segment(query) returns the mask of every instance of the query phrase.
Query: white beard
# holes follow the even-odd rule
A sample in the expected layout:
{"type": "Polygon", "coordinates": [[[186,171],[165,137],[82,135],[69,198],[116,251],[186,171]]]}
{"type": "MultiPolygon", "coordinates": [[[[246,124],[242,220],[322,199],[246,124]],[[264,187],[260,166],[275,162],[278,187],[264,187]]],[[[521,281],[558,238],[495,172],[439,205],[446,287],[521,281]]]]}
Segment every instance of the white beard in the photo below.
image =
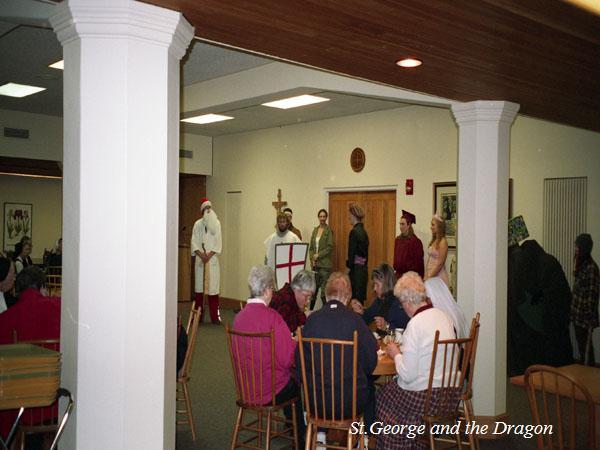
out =
{"type": "Polygon", "coordinates": [[[217,233],[219,221],[218,220],[217,214],[211,209],[212,210],[205,212],[204,217],[205,225],[208,231],[213,235],[217,233]]]}

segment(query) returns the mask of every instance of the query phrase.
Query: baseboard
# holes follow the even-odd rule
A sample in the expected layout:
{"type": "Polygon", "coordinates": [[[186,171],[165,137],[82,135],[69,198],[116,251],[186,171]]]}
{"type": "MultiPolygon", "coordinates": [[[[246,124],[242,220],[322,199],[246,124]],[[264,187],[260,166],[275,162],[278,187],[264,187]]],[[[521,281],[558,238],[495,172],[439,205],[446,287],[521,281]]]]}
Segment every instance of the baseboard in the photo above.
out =
{"type": "Polygon", "coordinates": [[[507,413],[503,413],[495,416],[475,416],[475,421],[477,425],[483,426],[487,426],[488,433],[478,433],[479,439],[490,440],[501,439],[503,436],[503,434],[494,434],[493,432],[496,426],[496,422],[507,422],[509,417],[507,413]]]}

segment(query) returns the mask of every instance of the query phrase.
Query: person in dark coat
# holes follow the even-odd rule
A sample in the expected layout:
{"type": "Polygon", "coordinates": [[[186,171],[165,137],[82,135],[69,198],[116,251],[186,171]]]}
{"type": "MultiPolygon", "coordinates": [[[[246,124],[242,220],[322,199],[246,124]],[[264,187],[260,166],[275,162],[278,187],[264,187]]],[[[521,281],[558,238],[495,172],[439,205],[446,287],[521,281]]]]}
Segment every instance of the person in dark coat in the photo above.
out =
{"type": "Polygon", "coordinates": [[[366,296],[368,277],[368,260],[369,238],[364,228],[363,221],[365,214],[363,209],[356,203],[349,204],[349,213],[350,221],[353,226],[349,234],[348,257],[346,265],[349,270],[349,276],[352,288],[352,298],[355,298],[364,304],[366,296]]]}
{"type": "Polygon", "coordinates": [[[508,359],[510,375],[522,374],[531,364],[545,364],[553,366],[567,365],[573,363],[573,352],[569,334],[569,318],[571,306],[571,292],[562,267],[555,257],[546,253],[536,240],[527,240],[520,247],[514,246],[509,249],[508,286],[508,359]]]}
{"type": "MultiPolygon", "coordinates": [[[[374,389],[372,373],[377,365],[377,343],[364,321],[361,317],[346,307],[351,297],[350,281],[347,275],[335,271],[330,277],[326,286],[326,305],[309,316],[302,330],[303,338],[322,338],[352,341],[354,331],[358,331],[357,392],[357,413],[364,412],[365,424],[370,424],[374,419],[374,389]]],[[[347,354],[344,354],[344,417],[350,417],[352,410],[352,383],[353,361],[351,351],[347,347],[347,354]]],[[[307,343],[304,348],[306,369],[309,375],[311,360],[310,347],[307,343]]],[[[324,367],[331,368],[331,354],[324,354],[324,367]]],[[[340,355],[336,354],[334,364],[336,371],[342,366],[340,355]]],[[[331,388],[328,383],[325,387],[325,399],[331,399],[331,388]]],[[[331,417],[331,403],[326,401],[325,410],[327,417],[331,417]]],[[[341,402],[341,390],[335,392],[336,408],[341,402]]],[[[299,354],[297,350],[296,354],[298,371],[300,370],[299,354]]],[[[321,360],[316,347],[315,354],[315,361],[321,360]]],[[[317,366],[316,375],[320,380],[320,370],[317,366]]],[[[319,402],[317,408],[322,411],[323,405],[319,402]]],[[[338,379],[336,387],[341,387],[338,379]]],[[[321,399],[321,391],[317,397],[321,399]]],[[[326,373],[326,379],[331,374],[326,373]]],[[[309,393],[313,388],[309,386],[309,393]]],[[[318,415],[323,417],[322,412],[318,415]]]]}
{"type": "Polygon", "coordinates": [[[372,276],[373,284],[373,289],[377,296],[369,308],[365,309],[361,303],[354,299],[351,302],[352,309],[358,314],[362,316],[366,323],[369,324],[374,321],[376,328],[376,332],[383,337],[388,330],[401,329],[405,329],[410,319],[395,296],[393,292],[396,281],[394,269],[390,265],[383,263],[373,270],[372,276]]]}

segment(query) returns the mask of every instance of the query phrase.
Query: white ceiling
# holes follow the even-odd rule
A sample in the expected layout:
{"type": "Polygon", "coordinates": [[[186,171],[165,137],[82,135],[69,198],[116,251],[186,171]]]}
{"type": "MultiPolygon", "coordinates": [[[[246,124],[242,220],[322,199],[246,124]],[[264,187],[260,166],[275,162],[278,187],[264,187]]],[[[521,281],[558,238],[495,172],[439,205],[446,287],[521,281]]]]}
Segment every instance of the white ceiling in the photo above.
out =
{"type": "MultiPolygon", "coordinates": [[[[62,59],[62,49],[44,17],[50,14],[54,7],[49,1],[31,0],[1,0],[0,8],[0,85],[10,82],[46,87],[45,91],[23,98],[0,97],[0,109],[15,110],[62,117],[62,70],[50,69],[48,65],[62,59]]],[[[399,107],[405,105],[392,101],[314,89],[299,88],[274,94],[268,98],[255,98],[235,104],[221,105],[206,112],[227,113],[236,119],[207,125],[184,125],[184,130],[191,133],[214,136],[288,125],[399,107]],[[332,100],[328,102],[287,110],[279,110],[262,106],[262,102],[306,93],[318,93],[332,100]]],[[[187,86],[272,63],[270,59],[198,41],[194,41],[183,62],[183,85],[187,86]]]]}

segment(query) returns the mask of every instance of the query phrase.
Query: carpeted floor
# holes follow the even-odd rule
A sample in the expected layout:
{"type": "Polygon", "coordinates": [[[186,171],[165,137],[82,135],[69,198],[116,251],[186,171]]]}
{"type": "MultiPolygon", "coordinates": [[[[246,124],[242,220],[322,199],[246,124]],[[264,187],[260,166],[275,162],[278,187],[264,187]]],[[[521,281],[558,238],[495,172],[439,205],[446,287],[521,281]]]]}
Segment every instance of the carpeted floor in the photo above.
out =
{"type": "MultiPolygon", "coordinates": [[[[198,438],[193,442],[188,428],[179,425],[177,436],[177,450],[199,449],[218,450],[229,448],[237,410],[235,403],[235,389],[232,377],[229,356],[227,351],[224,327],[206,324],[200,326],[194,358],[190,385],[194,416],[198,438]]],[[[524,389],[508,385],[507,407],[509,416],[509,423],[531,423],[530,414],[524,389]]],[[[523,450],[536,449],[536,439],[527,439],[512,435],[496,440],[481,440],[481,449],[523,450]]],[[[223,321],[232,323],[234,313],[226,309],[223,313],[223,321]]],[[[188,304],[180,304],[184,318],[189,307],[188,304]]]]}

